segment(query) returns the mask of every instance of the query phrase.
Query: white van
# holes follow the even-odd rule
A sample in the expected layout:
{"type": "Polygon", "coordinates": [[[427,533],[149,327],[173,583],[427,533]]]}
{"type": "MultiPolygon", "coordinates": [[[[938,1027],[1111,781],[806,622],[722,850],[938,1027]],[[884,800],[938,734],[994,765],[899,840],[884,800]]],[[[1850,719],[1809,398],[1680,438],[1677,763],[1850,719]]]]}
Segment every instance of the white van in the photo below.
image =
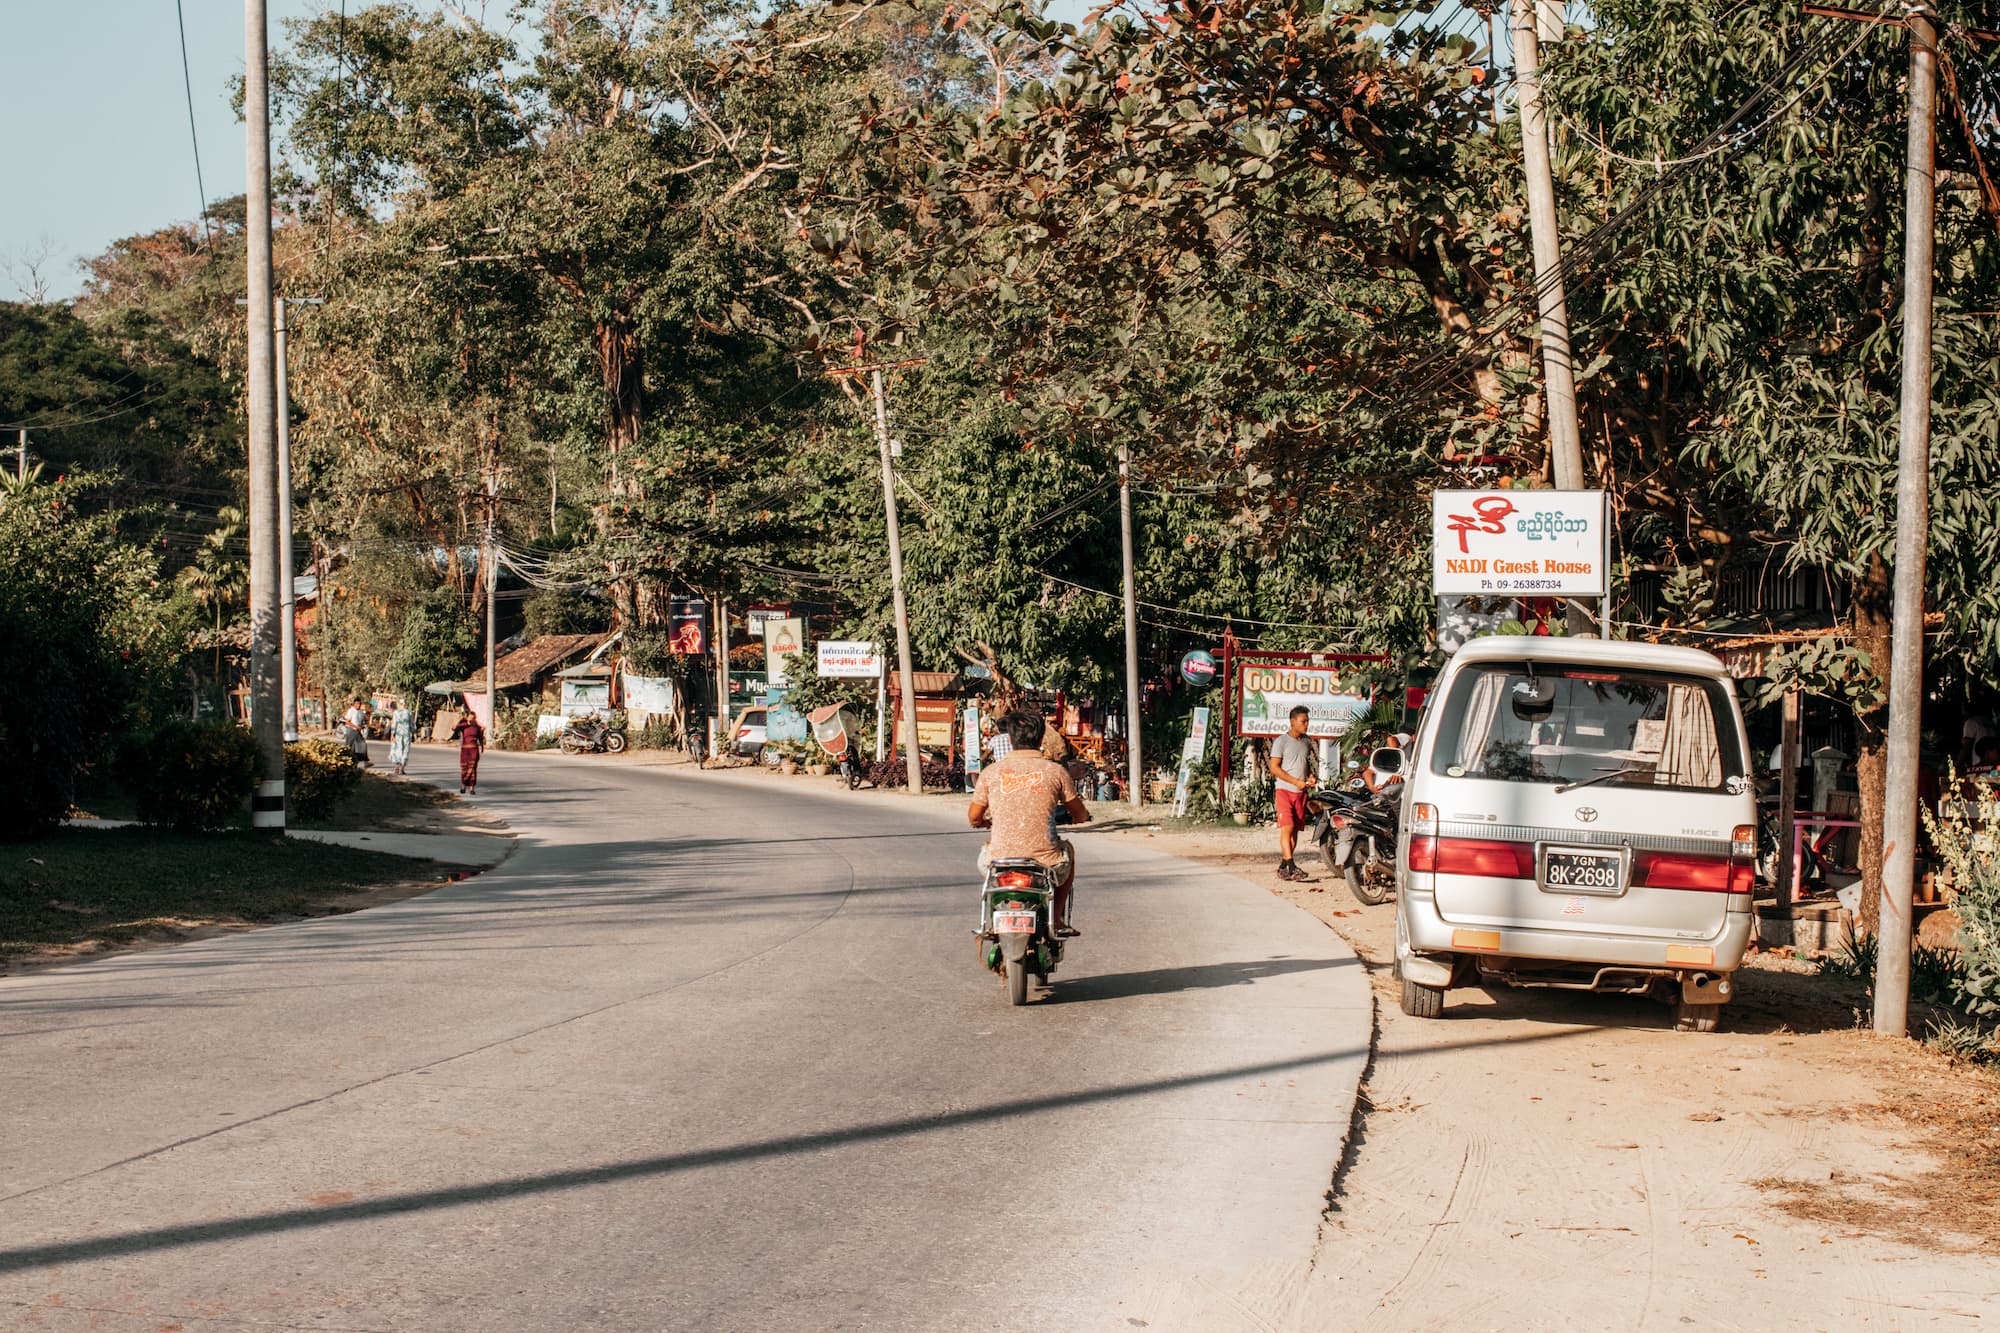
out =
{"type": "Polygon", "coordinates": [[[1743,723],[1732,680],[1713,655],[1686,648],[1586,639],[1497,636],[1469,642],[1447,665],[1420,726],[1405,785],[1398,877],[1397,965],[1404,1012],[1425,1018],[1441,1015],[1446,991],[1456,984],[1496,983],[1655,995],[1674,1004],[1681,1029],[1713,1031],[1754,926],[1756,808],[1743,723]]]}

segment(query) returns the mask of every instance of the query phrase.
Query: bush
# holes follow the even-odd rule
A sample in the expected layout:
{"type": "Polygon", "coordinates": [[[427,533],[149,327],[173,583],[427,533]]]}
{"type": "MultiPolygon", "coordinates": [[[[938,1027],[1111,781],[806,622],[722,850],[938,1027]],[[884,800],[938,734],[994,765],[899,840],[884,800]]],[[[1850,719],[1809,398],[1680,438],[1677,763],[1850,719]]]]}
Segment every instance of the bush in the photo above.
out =
{"type": "MultiPolygon", "coordinates": [[[[1961,923],[1959,942],[1962,974],[1959,986],[1964,1010],[1987,1020],[2000,1015],[2000,851],[1993,844],[1996,829],[2000,829],[2000,792],[1992,783],[1980,782],[1976,801],[1951,809],[1941,820],[1924,813],[1935,850],[1951,871],[1950,899],[1961,923]]],[[[1954,772],[1950,786],[1957,786],[1954,772]]]]}
{"type": "Polygon", "coordinates": [[[285,761],[288,813],[302,821],[325,818],[360,781],[361,769],[353,754],[343,744],[324,738],[311,738],[288,744],[285,748],[285,761]]]}
{"type": "Polygon", "coordinates": [[[185,831],[223,827],[242,810],[257,780],[259,764],[258,745],[252,733],[234,723],[175,720],[162,724],[148,736],[128,742],[119,758],[119,780],[133,798],[141,821],[185,831]]]}
{"type": "MultiPolygon", "coordinates": [[[[940,789],[956,792],[964,789],[964,769],[957,761],[948,762],[927,755],[922,762],[923,783],[926,789],[940,789]]],[[[907,787],[907,767],[905,759],[900,755],[891,755],[883,760],[870,763],[867,770],[868,781],[875,787],[889,789],[907,787]]]]}

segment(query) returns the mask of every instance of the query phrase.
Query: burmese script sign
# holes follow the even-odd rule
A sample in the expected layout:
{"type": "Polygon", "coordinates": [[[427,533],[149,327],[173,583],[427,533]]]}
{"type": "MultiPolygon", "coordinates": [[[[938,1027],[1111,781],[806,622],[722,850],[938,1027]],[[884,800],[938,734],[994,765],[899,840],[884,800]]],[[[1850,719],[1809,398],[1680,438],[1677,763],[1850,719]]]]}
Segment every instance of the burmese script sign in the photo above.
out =
{"type": "Polygon", "coordinates": [[[1265,666],[1245,664],[1238,667],[1237,734],[1246,737],[1272,737],[1288,731],[1290,711],[1301,704],[1309,709],[1308,735],[1315,738],[1337,738],[1345,734],[1356,719],[1366,715],[1372,706],[1371,698],[1351,677],[1332,667],[1265,666]]]}
{"type": "Polygon", "coordinates": [[[1604,491],[1503,490],[1435,492],[1433,503],[1433,591],[1442,597],[1470,595],[1519,598],[1603,596],[1607,585],[1607,511],[1604,491]]]}

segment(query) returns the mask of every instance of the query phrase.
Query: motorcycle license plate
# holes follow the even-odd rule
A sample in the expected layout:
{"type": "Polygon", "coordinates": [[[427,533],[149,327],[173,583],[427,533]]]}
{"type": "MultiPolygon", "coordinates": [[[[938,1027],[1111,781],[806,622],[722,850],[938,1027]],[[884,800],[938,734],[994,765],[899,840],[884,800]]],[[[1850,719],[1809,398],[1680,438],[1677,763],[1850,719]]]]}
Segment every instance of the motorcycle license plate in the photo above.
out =
{"type": "Polygon", "coordinates": [[[993,914],[993,928],[996,933],[1033,933],[1036,929],[1037,917],[1033,911],[998,911],[993,914]]]}
{"type": "Polygon", "coordinates": [[[1542,885],[1547,892],[1617,895],[1623,892],[1625,885],[1624,855],[1619,852],[1549,848],[1544,854],[1542,885]]]}

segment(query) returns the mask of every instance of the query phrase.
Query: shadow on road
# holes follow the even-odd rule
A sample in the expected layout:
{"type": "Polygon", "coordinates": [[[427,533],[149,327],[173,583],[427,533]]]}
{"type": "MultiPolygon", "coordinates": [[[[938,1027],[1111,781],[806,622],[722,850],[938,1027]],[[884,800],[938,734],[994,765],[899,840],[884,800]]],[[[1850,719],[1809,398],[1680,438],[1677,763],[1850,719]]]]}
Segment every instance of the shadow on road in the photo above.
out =
{"type": "Polygon", "coordinates": [[[1278,958],[1206,964],[1054,980],[1044,1002],[1069,1003],[1112,1000],[1251,984],[1272,977],[1345,966],[1359,966],[1359,960],[1351,956],[1344,958],[1278,958]]]}

